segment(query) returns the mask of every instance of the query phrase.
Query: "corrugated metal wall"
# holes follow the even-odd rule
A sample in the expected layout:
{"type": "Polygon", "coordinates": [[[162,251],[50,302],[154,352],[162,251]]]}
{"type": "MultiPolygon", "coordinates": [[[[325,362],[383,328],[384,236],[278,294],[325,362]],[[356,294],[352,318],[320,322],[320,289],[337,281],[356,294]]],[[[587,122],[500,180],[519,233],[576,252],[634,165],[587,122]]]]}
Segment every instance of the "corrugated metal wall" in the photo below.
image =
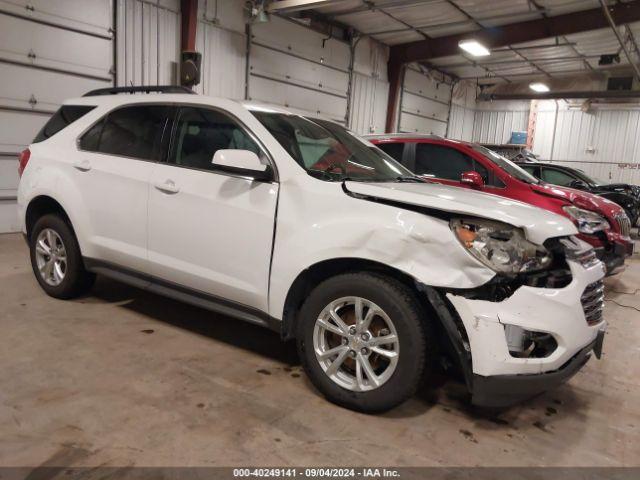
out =
{"type": "Polygon", "coordinates": [[[358,133],[363,134],[384,132],[386,117],[387,100],[389,87],[387,76],[388,47],[367,38],[363,38],[356,45],[353,70],[352,87],[350,94],[350,103],[349,128],[358,133]]]}
{"type": "Polygon", "coordinates": [[[472,141],[474,125],[476,100],[476,85],[470,82],[463,81],[455,84],[452,93],[452,103],[448,126],[447,127],[447,137],[449,138],[467,141],[472,141]]]}
{"type": "Polygon", "coordinates": [[[582,169],[589,174],[605,180],[630,182],[640,184],[640,108],[636,107],[613,106],[599,107],[587,112],[577,109],[569,109],[564,101],[559,101],[557,113],[554,101],[541,102],[538,114],[533,149],[543,160],[552,160],[582,169]]]}
{"type": "Polygon", "coordinates": [[[237,99],[245,99],[245,83],[247,42],[244,25],[244,19],[241,2],[233,0],[204,0],[199,3],[199,19],[196,38],[196,50],[202,53],[202,68],[201,83],[195,87],[195,91],[202,94],[237,99]]]}
{"type": "Polygon", "coordinates": [[[475,112],[473,134],[473,141],[481,143],[502,144],[509,142],[513,131],[527,131],[529,112],[529,102],[497,102],[487,103],[480,102],[475,112]]]}
{"type": "Polygon", "coordinates": [[[179,0],[117,0],[116,50],[117,66],[117,85],[153,85],[177,83],[177,64],[179,60],[180,32],[179,0]]]}

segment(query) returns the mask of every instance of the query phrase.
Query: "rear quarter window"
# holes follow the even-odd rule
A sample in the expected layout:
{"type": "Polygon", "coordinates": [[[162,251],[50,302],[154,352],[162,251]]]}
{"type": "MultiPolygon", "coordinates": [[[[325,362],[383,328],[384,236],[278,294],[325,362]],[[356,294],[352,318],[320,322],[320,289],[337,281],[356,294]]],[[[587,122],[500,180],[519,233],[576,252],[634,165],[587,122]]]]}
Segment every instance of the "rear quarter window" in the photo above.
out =
{"type": "Polygon", "coordinates": [[[95,108],[97,107],[94,106],[63,105],[47,122],[39,132],[33,141],[33,143],[39,143],[51,137],[95,108]]]}

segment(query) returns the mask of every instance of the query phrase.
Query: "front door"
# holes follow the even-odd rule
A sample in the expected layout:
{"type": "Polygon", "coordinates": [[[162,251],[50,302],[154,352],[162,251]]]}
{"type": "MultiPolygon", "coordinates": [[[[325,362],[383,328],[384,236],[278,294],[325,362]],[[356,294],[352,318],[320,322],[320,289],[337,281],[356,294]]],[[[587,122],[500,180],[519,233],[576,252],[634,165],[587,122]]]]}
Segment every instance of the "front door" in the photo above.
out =
{"type": "Polygon", "coordinates": [[[267,162],[267,156],[243,126],[225,112],[202,107],[182,107],[177,118],[168,161],[156,165],[151,176],[149,200],[148,256],[153,276],[205,294],[231,301],[245,306],[267,311],[269,272],[273,241],[278,189],[277,182],[262,182],[223,173],[215,169],[212,161],[214,153],[220,149],[244,149],[253,151],[267,162]]]}

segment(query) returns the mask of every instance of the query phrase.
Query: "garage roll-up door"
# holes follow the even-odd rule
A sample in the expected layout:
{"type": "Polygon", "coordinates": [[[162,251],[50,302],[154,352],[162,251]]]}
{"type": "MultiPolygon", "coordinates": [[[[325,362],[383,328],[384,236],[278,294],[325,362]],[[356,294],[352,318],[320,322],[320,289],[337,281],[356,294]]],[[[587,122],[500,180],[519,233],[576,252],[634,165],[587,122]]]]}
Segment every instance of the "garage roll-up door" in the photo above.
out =
{"type": "Polygon", "coordinates": [[[402,132],[414,132],[428,134],[434,134],[443,136],[446,134],[451,94],[451,85],[442,82],[438,82],[428,75],[416,69],[412,66],[408,66],[405,73],[401,101],[399,129],[402,132]]]}
{"type": "Polygon", "coordinates": [[[349,78],[349,67],[350,49],[348,44],[322,35],[292,21],[273,16],[268,23],[253,25],[249,61],[249,96],[251,100],[262,101],[287,106],[323,116],[344,123],[347,109],[347,93],[349,78]]]}
{"type": "Polygon", "coordinates": [[[18,180],[17,173],[17,153],[30,143],[39,129],[66,98],[80,96],[89,90],[113,85],[112,67],[113,63],[112,2],[104,0],[0,0],[0,126],[0,224],[0,232],[16,230],[15,197],[18,180]]]}

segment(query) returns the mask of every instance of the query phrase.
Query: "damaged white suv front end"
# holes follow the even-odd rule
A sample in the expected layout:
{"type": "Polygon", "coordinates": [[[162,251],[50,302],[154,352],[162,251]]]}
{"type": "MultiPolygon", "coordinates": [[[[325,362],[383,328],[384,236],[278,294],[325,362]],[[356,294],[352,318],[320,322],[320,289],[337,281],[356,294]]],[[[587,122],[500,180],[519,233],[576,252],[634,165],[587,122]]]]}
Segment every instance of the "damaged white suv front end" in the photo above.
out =
{"type": "MultiPolygon", "coordinates": [[[[348,183],[344,189],[360,199],[407,208],[448,226],[455,243],[483,268],[473,272],[469,265],[460,265],[461,276],[453,279],[444,268],[439,275],[413,268],[418,288],[424,293],[437,314],[454,348],[474,404],[495,407],[507,406],[546,391],[569,379],[587,362],[592,353],[600,357],[606,324],[603,317],[605,270],[591,246],[576,237],[573,226],[563,218],[521,203],[469,191],[458,194],[448,187],[432,184],[422,187],[406,184],[394,186],[348,183]],[[427,199],[416,196],[418,192],[429,195],[427,199]]],[[[456,263],[455,248],[451,248],[447,258],[449,265],[456,263]]],[[[430,258],[429,262],[438,270],[440,266],[430,258]]],[[[410,228],[414,234],[420,228],[414,225],[410,228]]]]}

